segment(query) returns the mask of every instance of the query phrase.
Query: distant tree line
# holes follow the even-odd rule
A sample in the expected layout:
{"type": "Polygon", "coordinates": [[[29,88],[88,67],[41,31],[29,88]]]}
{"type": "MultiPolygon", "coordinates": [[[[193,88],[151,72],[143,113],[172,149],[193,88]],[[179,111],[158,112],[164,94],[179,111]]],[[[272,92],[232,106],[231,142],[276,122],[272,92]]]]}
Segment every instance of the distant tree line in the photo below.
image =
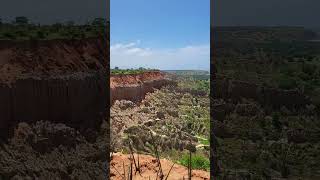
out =
{"type": "MultiPolygon", "coordinates": [[[[28,17],[22,16],[18,16],[14,18],[14,20],[7,22],[5,22],[0,16],[0,25],[14,25],[18,26],[33,25],[39,25],[39,23],[34,23],[27,18],[28,17]]],[[[80,25],[86,25],[101,26],[105,26],[109,23],[107,19],[103,18],[94,18],[93,20],[86,22],[88,23],[82,24],[77,24],[80,25]]],[[[76,24],[74,21],[70,20],[68,21],[63,22],[65,23],[54,23],[57,24],[67,26],[75,26],[76,24]]]]}
{"type": "Polygon", "coordinates": [[[0,18],[0,40],[27,40],[38,39],[42,40],[49,39],[78,39],[91,37],[102,36],[106,35],[108,30],[109,22],[104,18],[96,18],[83,24],[77,24],[73,21],[59,22],[53,24],[47,25],[42,25],[39,23],[37,24],[30,21],[27,17],[23,16],[17,16],[13,21],[9,22],[4,22],[2,18],[0,18]]]}
{"type": "Polygon", "coordinates": [[[149,71],[160,71],[157,69],[145,68],[141,67],[134,69],[135,68],[127,69],[121,69],[118,67],[113,68],[115,69],[111,69],[111,74],[137,74],[149,71]]]}

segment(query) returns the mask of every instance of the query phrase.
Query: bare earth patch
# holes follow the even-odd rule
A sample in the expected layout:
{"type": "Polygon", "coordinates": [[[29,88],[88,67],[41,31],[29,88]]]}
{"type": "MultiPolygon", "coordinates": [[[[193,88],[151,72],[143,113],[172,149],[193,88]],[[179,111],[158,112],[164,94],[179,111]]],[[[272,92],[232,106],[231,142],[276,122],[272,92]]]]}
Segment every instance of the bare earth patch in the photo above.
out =
{"type": "MultiPolygon", "coordinates": [[[[156,158],[149,155],[139,155],[140,166],[141,168],[141,174],[135,171],[134,163],[133,166],[133,179],[136,180],[152,179],[156,179],[157,173],[159,169],[158,163],[156,158]]],[[[113,180],[122,180],[124,175],[123,165],[124,163],[126,176],[127,178],[130,165],[131,160],[130,155],[119,153],[114,153],[112,157],[110,169],[110,178],[113,180]]],[[[184,178],[187,179],[188,175],[188,170],[186,167],[176,164],[175,164],[172,169],[169,175],[168,179],[173,180],[180,180],[184,178]]],[[[192,170],[192,180],[203,180],[210,179],[210,173],[202,170],[192,170]]],[[[173,164],[174,163],[166,159],[161,159],[161,165],[165,178],[173,164]]],[[[134,154],[136,161],[138,156],[138,154],[134,154]]]]}

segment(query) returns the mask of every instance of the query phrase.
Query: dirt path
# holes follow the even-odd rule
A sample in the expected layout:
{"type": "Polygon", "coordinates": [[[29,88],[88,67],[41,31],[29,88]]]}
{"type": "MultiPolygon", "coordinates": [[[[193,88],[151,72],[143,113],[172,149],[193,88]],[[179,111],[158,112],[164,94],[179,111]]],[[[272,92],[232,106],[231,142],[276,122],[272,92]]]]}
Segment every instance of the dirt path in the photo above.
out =
{"type": "MultiPolygon", "coordinates": [[[[141,175],[137,172],[135,175],[135,169],[133,164],[133,170],[134,180],[149,180],[147,179],[155,180],[156,178],[159,167],[157,164],[157,159],[151,156],[147,155],[139,155],[140,164],[141,170],[141,175]]],[[[123,180],[123,173],[124,175],[123,166],[123,162],[125,167],[126,177],[128,176],[128,171],[130,164],[130,155],[118,153],[113,154],[110,169],[111,167],[110,176],[112,180],[123,180]]],[[[186,167],[176,164],[175,164],[172,169],[170,174],[168,178],[170,180],[180,180],[188,177],[188,170],[186,167]]],[[[210,173],[205,171],[199,170],[192,170],[192,180],[199,180],[210,179],[210,173]]],[[[161,166],[163,170],[165,177],[166,177],[170,169],[174,162],[164,159],[161,159],[161,166]]],[[[138,155],[134,154],[136,161],[138,155]]]]}

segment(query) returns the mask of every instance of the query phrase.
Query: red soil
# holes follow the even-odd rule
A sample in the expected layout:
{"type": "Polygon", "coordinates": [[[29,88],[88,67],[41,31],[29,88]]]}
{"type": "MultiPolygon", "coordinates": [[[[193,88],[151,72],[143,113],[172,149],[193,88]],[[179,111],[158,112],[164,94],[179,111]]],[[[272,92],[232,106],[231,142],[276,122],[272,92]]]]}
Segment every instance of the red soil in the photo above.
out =
{"type": "Polygon", "coordinates": [[[129,100],[136,103],[140,102],[144,98],[147,93],[151,93],[155,90],[153,89],[158,89],[164,86],[169,85],[174,85],[175,83],[167,78],[167,74],[159,71],[148,71],[150,72],[146,72],[139,74],[116,75],[111,75],[110,80],[110,95],[111,93],[110,101],[112,105],[116,100],[129,100]]]}
{"type": "Polygon", "coordinates": [[[0,41],[0,82],[11,82],[17,79],[22,78],[30,74],[38,76],[49,75],[60,75],[77,72],[84,72],[101,70],[106,68],[108,64],[107,55],[106,51],[102,51],[105,47],[103,39],[84,39],[82,40],[55,40],[33,41],[23,41],[19,42],[9,41],[0,41]]]}
{"type": "MultiPolygon", "coordinates": [[[[134,180],[141,180],[156,179],[157,173],[159,169],[158,162],[157,164],[157,159],[151,156],[147,155],[139,155],[140,164],[141,170],[141,175],[137,172],[135,174],[135,169],[133,164],[133,170],[134,180]]],[[[110,176],[112,180],[123,180],[123,162],[125,166],[126,178],[130,164],[130,156],[119,153],[117,153],[112,156],[111,165],[110,176]],[[122,175],[118,174],[121,173],[122,175]]],[[[169,175],[168,179],[173,180],[183,180],[183,176],[186,180],[188,176],[188,170],[186,167],[176,164],[175,164],[172,169],[169,175]]],[[[210,173],[205,171],[199,170],[192,170],[192,180],[201,180],[210,179],[210,173]]],[[[164,159],[161,159],[161,166],[163,170],[164,176],[166,177],[170,169],[174,162],[164,159]]],[[[134,154],[136,161],[137,159],[137,154],[134,154]]]]}
{"type": "Polygon", "coordinates": [[[148,71],[150,72],[145,72],[140,74],[136,74],[120,75],[111,75],[110,78],[110,88],[120,87],[125,86],[131,86],[139,84],[141,84],[144,82],[149,81],[160,80],[165,78],[165,73],[158,71],[148,71]]]}

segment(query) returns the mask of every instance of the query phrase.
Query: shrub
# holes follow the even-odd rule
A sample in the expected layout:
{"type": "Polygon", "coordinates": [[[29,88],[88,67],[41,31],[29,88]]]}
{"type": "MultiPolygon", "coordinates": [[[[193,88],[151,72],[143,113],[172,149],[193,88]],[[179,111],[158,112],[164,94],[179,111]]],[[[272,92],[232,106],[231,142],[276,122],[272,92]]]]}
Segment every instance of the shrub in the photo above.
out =
{"type": "Polygon", "coordinates": [[[280,69],[280,72],[285,75],[290,76],[294,75],[294,73],[298,70],[293,67],[291,67],[287,65],[283,67],[280,69]]]}
{"type": "Polygon", "coordinates": [[[44,32],[41,31],[37,31],[37,38],[40,39],[44,39],[46,37],[44,33],[44,32]]]}
{"type": "MultiPolygon", "coordinates": [[[[192,169],[199,169],[206,170],[210,170],[210,163],[209,159],[204,157],[200,155],[193,155],[191,159],[191,165],[192,169]]],[[[189,162],[190,160],[189,155],[185,154],[186,155],[183,155],[181,159],[179,161],[180,164],[184,166],[188,167],[189,162]]]]}
{"type": "Polygon", "coordinates": [[[284,76],[280,78],[279,83],[279,88],[289,90],[289,89],[293,89],[297,87],[297,85],[296,80],[290,77],[289,77],[284,76]]]}
{"type": "Polygon", "coordinates": [[[280,130],[281,130],[281,129],[280,114],[277,112],[276,112],[272,114],[272,123],[275,129],[280,130]]]}
{"type": "Polygon", "coordinates": [[[309,80],[310,78],[311,80],[311,76],[308,74],[304,72],[299,72],[298,75],[299,78],[305,81],[309,80]]]}
{"type": "Polygon", "coordinates": [[[308,64],[304,64],[302,68],[302,71],[307,74],[309,75],[313,75],[316,71],[317,70],[317,66],[316,65],[308,64]]]}
{"type": "Polygon", "coordinates": [[[315,88],[311,96],[313,98],[311,99],[313,104],[315,104],[315,105],[320,107],[320,88],[317,88],[316,90],[315,88]]]}
{"type": "Polygon", "coordinates": [[[16,37],[13,33],[7,32],[6,32],[2,35],[7,39],[16,39],[16,37]]]}

